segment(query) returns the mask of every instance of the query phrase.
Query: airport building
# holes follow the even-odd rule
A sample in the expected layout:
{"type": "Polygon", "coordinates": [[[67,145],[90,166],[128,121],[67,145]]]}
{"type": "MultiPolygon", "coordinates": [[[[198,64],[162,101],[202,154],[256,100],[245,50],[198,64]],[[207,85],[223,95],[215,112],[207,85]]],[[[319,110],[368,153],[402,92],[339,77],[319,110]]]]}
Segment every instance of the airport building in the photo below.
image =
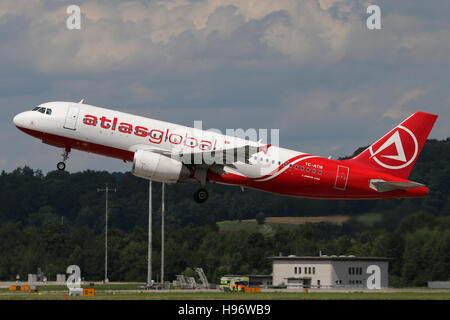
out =
{"type": "Polygon", "coordinates": [[[388,288],[388,266],[389,258],[379,257],[364,257],[327,255],[315,256],[291,256],[281,256],[271,257],[273,264],[273,286],[285,286],[289,289],[316,288],[367,288],[368,280],[370,276],[370,283],[374,283],[374,271],[379,276],[378,280],[381,288],[388,288]]]}

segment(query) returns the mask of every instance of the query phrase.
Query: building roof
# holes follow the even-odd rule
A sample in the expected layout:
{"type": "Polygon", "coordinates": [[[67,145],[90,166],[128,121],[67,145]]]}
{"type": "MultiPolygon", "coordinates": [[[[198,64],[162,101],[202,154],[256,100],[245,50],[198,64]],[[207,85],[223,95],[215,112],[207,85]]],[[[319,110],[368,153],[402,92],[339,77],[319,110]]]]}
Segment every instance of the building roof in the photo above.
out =
{"type": "Polygon", "coordinates": [[[269,275],[250,275],[246,274],[248,275],[225,275],[222,277],[243,277],[260,278],[268,278],[270,277],[271,279],[272,275],[271,274],[269,275]]]}
{"type": "Polygon", "coordinates": [[[346,256],[341,255],[341,256],[332,255],[330,256],[326,255],[318,256],[297,256],[291,255],[289,256],[276,256],[270,257],[274,262],[278,260],[279,261],[301,261],[299,260],[306,261],[388,261],[392,259],[383,257],[358,257],[350,255],[346,256]]]}

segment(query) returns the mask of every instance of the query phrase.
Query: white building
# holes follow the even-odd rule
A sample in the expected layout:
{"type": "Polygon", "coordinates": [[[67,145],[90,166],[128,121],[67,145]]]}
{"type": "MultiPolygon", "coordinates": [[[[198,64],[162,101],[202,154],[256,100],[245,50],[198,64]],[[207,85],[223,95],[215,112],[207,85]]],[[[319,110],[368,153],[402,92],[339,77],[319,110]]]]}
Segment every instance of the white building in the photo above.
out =
{"type": "Polygon", "coordinates": [[[332,256],[323,255],[315,257],[311,256],[294,256],[286,256],[270,257],[273,261],[273,286],[281,286],[285,285],[290,288],[368,288],[368,280],[370,276],[369,285],[376,285],[382,288],[388,288],[388,258],[378,257],[332,256]]]}

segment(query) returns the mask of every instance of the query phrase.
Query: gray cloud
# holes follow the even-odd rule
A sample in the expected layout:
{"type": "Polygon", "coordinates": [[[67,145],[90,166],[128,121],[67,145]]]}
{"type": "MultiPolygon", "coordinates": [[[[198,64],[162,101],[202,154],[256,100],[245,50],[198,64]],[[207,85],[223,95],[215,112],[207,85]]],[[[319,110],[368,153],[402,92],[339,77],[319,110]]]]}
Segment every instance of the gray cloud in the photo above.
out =
{"type": "MultiPolygon", "coordinates": [[[[382,30],[368,31],[365,26],[367,1],[333,0],[262,0],[256,1],[222,0],[125,1],[115,0],[86,1],[24,0],[3,0],[0,5],[0,111],[2,128],[0,165],[8,171],[25,163],[33,167],[52,171],[61,151],[43,144],[17,131],[10,121],[15,114],[45,101],[85,99],[90,103],[192,126],[194,120],[202,120],[205,128],[280,128],[281,145],[321,155],[337,157],[351,153],[355,148],[372,142],[412,112],[422,110],[439,114],[440,118],[431,136],[442,139],[450,135],[448,124],[450,109],[448,72],[450,65],[450,38],[449,3],[445,0],[428,3],[421,1],[377,1],[382,13],[382,30]],[[72,2],[81,5],[82,27],[78,32],[65,29],[66,9],[72,2]]],[[[127,170],[128,166],[118,161],[74,151],[69,166],[70,170],[98,169],[127,170]]]]}

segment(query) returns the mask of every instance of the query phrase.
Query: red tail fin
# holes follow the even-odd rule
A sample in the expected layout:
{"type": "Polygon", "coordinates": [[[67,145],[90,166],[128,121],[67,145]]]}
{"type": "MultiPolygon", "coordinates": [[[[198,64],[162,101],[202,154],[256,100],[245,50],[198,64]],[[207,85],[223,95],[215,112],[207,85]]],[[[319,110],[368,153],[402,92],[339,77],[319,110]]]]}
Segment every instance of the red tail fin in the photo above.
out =
{"type": "Polygon", "coordinates": [[[438,116],[419,111],[412,115],[360,154],[349,161],[380,171],[402,178],[407,179],[424,144],[438,116]]]}

